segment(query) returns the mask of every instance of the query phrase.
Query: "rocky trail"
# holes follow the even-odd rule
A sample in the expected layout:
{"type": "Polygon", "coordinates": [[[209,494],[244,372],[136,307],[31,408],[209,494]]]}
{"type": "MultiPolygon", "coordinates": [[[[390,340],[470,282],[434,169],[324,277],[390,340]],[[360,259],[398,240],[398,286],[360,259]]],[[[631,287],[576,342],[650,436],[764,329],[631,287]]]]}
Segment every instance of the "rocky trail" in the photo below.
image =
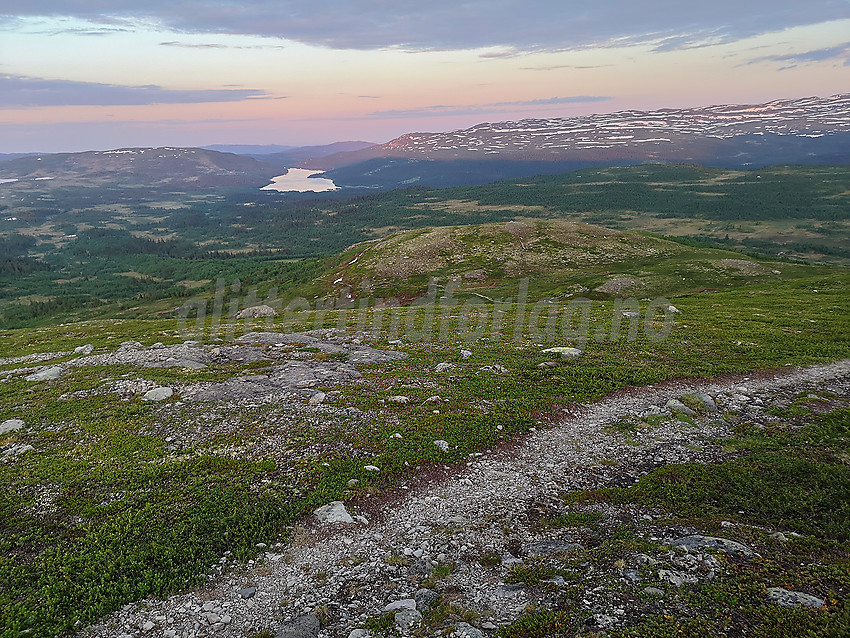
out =
{"type": "MultiPolygon", "coordinates": [[[[711,380],[682,381],[624,391],[563,415],[550,415],[550,421],[510,445],[471,456],[464,466],[432,466],[384,496],[330,504],[295,528],[291,543],[266,546],[258,559],[237,565],[226,554],[210,571],[207,585],[163,600],[144,600],[127,606],[79,634],[88,638],[142,636],[173,638],[271,636],[278,638],[366,637],[385,631],[403,635],[447,635],[470,638],[493,635],[532,607],[545,607],[570,590],[589,627],[599,631],[621,627],[648,611],[663,614],[678,606],[676,590],[691,583],[708,582],[757,554],[760,549],[680,524],[667,524],[662,511],[600,502],[572,507],[563,497],[571,491],[630,485],[657,467],[684,462],[713,463],[735,455],[719,443],[743,422],[760,429],[778,420],[774,413],[802,397],[812,396],[814,411],[827,411],[850,403],[850,360],[837,363],[711,380]],[[560,572],[553,562],[600,546],[600,532],[626,526],[639,538],[658,548],[655,552],[627,552],[610,562],[587,561],[560,572]],[[545,521],[571,515],[588,523],[568,527],[548,526],[545,521]],[[516,578],[519,569],[546,567],[537,578],[516,578]],[[628,419],[641,421],[642,427],[622,427],[628,419]]],[[[778,584],[768,590],[768,603],[794,607],[822,607],[824,592],[789,591],[778,584]]],[[[766,529],[775,543],[784,543],[792,536],[788,530],[766,529]]],[[[220,386],[213,393],[225,397],[239,396],[238,388],[220,386]]],[[[275,385],[273,373],[253,382],[275,385]]],[[[731,536],[737,522],[723,521],[731,536]]],[[[363,349],[363,357],[383,355],[363,349]]]]}

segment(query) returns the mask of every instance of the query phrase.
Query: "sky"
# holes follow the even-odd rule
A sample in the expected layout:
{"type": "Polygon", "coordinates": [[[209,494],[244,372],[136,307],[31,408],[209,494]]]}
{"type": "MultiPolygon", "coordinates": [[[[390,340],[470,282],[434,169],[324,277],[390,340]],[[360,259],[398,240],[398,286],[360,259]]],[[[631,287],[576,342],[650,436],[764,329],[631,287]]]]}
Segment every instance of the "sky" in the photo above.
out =
{"type": "Polygon", "coordinates": [[[384,142],[407,132],[452,130],[480,123],[538,117],[563,117],[628,110],[744,103],[850,92],[850,0],[715,0],[711,2],[610,0],[326,0],[319,2],[265,0],[0,0],[0,152],[64,152],[140,146],[197,146],[219,144],[314,145],[346,140],[384,142]]]}

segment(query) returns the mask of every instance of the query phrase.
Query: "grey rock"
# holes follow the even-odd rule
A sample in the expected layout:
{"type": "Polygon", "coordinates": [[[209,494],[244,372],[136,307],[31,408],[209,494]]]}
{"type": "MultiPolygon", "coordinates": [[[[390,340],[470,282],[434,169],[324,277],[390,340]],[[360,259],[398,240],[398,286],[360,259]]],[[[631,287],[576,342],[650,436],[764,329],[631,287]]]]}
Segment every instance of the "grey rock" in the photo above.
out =
{"type": "Polygon", "coordinates": [[[694,393],[692,396],[699,400],[702,406],[702,408],[705,412],[714,414],[719,411],[715,401],[710,395],[703,393],[694,393]]]}
{"type": "Polygon", "coordinates": [[[667,311],[674,314],[680,314],[682,311],[673,305],[671,304],[667,306],[667,311]]]}
{"type": "Polygon", "coordinates": [[[678,571],[668,570],[659,570],[658,573],[659,579],[666,582],[675,587],[681,587],[686,584],[690,584],[698,582],[697,576],[678,571]]]}
{"type": "Polygon", "coordinates": [[[74,354],[87,355],[91,354],[95,347],[91,344],[85,344],[87,345],[80,346],[74,349],[74,354]]]}
{"type": "Polygon", "coordinates": [[[654,587],[646,587],[642,590],[644,594],[662,597],[666,594],[664,591],[658,588],[654,587]]]}
{"type": "Polygon", "coordinates": [[[309,405],[313,406],[318,405],[324,402],[326,398],[326,394],[323,392],[317,392],[310,397],[309,402],[308,400],[309,405]]]}
{"type": "Polygon", "coordinates": [[[238,319],[255,318],[274,317],[277,313],[273,308],[264,304],[246,308],[236,314],[235,318],[238,319]]]}
{"type": "Polygon", "coordinates": [[[25,377],[25,380],[30,381],[37,381],[54,380],[60,378],[64,372],[63,368],[57,366],[53,366],[29,375],[25,377]]]}
{"type": "Polygon", "coordinates": [[[401,404],[406,404],[410,402],[410,398],[406,396],[402,395],[395,395],[387,398],[386,400],[388,403],[401,404]]]}
{"type": "Polygon", "coordinates": [[[417,609],[421,611],[427,610],[434,606],[434,605],[440,597],[436,591],[427,588],[423,588],[416,591],[414,598],[417,609]]]}
{"type": "Polygon", "coordinates": [[[537,364],[536,368],[539,369],[545,369],[555,367],[557,366],[557,362],[553,361],[545,361],[538,364],[537,364]]]}
{"type": "Polygon", "coordinates": [[[326,505],[320,507],[315,510],[314,514],[321,523],[354,523],[354,519],[351,517],[342,501],[334,501],[326,505]]]}
{"type": "Polygon", "coordinates": [[[460,351],[460,354],[463,359],[467,359],[472,356],[473,353],[468,350],[464,349],[460,351]]]}
{"type": "Polygon", "coordinates": [[[542,354],[553,354],[558,355],[563,359],[571,360],[579,357],[582,355],[583,351],[577,348],[569,347],[551,347],[553,348],[544,349],[542,354]]]}
{"type": "Polygon", "coordinates": [[[521,554],[528,556],[548,556],[556,554],[579,551],[583,551],[584,547],[578,543],[569,542],[554,540],[544,540],[528,543],[521,548],[521,554]]]}
{"type": "Polygon", "coordinates": [[[497,374],[506,374],[510,371],[503,366],[499,364],[495,364],[493,365],[488,365],[479,367],[479,371],[486,372],[491,372],[497,374]]]}
{"type": "Polygon", "coordinates": [[[0,435],[2,435],[14,431],[16,431],[24,427],[25,423],[22,419],[9,419],[0,423],[0,435]]]}
{"type": "Polygon", "coordinates": [[[447,362],[443,362],[436,365],[434,369],[434,373],[442,373],[447,372],[455,368],[454,364],[447,362]]]}
{"type": "Polygon", "coordinates": [[[677,399],[671,399],[666,403],[665,407],[674,413],[684,414],[688,416],[692,416],[696,414],[696,412],[677,399]]]}
{"type": "Polygon", "coordinates": [[[758,555],[751,549],[737,542],[728,539],[698,535],[691,535],[670,541],[670,545],[676,547],[683,547],[689,551],[693,550],[710,549],[722,550],[731,555],[737,555],[745,557],[750,557],[758,555]]]}
{"type": "Polygon", "coordinates": [[[169,399],[173,396],[174,392],[172,388],[168,387],[157,387],[146,392],[142,398],[145,401],[157,402],[169,399]]]}
{"type": "Polygon", "coordinates": [[[3,452],[3,458],[7,457],[16,456],[35,449],[33,446],[26,444],[17,444],[5,448],[3,452]]]}
{"type": "Polygon", "coordinates": [[[454,630],[451,635],[452,636],[458,638],[483,638],[484,634],[478,629],[465,622],[459,622],[454,624],[454,630]]]}
{"type": "Polygon", "coordinates": [[[307,614],[299,617],[281,627],[275,634],[275,638],[317,638],[320,631],[320,622],[315,614],[307,614]]]}
{"type": "Polygon", "coordinates": [[[414,609],[403,609],[395,613],[394,618],[396,625],[404,632],[415,628],[421,625],[423,617],[421,613],[414,609]]]}
{"type": "Polygon", "coordinates": [[[371,632],[365,629],[354,629],[348,634],[348,638],[369,638],[373,635],[371,632]]]}
{"type": "Polygon", "coordinates": [[[443,440],[434,440],[433,443],[444,452],[448,452],[449,448],[449,445],[447,441],[443,440]]]}
{"type": "Polygon", "coordinates": [[[240,589],[239,594],[241,598],[246,600],[254,597],[255,593],[256,595],[257,588],[252,586],[253,587],[248,587],[240,589]]]}
{"type": "Polygon", "coordinates": [[[415,599],[401,599],[388,604],[384,607],[383,612],[384,613],[396,612],[402,610],[415,610],[417,606],[415,599]]]}
{"type": "Polygon", "coordinates": [[[767,600],[774,602],[781,607],[792,608],[799,607],[820,608],[824,606],[825,602],[823,599],[802,592],[792,591],[779,587],[767,588],[767,600]]]}
{"type": "Polygon", "coordinates": [[[374,465],[366,465],[365,467],[364,465],[364,470],[372,472],[380,472],[380,468],[374,465]]]}

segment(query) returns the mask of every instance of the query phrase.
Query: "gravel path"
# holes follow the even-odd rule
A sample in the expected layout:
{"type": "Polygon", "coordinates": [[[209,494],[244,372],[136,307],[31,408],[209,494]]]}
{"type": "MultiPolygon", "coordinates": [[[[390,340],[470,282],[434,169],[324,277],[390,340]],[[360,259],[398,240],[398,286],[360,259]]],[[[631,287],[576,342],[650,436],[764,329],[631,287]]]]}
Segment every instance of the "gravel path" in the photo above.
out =
{"type": "MultiPolygon", "coordinates": [[[[82,631],[81,636],[212,636],[245,637],[265,628],[280,637],[359,636],[364,619],[382,615],[387,604],[416,598],[419,609],[427,605],[428,591],[439,590],[442,600],[476,612],[475,627],[455,622],[455,636],[482,636],[517,618],[529,602],[528,590],[503,582],[509,568],[533,554],[547,551],[539,542],[565,543],[574,540],[562,532],[540,532],[537,511],[565,506],[559,498],[566,491],[629,484],[656,467],[672,463],[717,461],[729,456],[711,440],[728,435],[730,425],[719,415],[734,412],[756,423],[772,419],[763,408],[770,404],[787,404],[802,392],[827,390],[839,397],[850,398],[850,360],[836,363],[714,380],[683,381],[624,391],[581,408],[546,428],[538,429],[511,446],[471,458],[463,468],[435,468],[428,479],[420,477],[373,504],[366,498],[348,509],[367,523],[325,525],[312,518],[296,528],[293,543],[271,547],[254,563],[230,566],[226,557],[212,570],[208,586],[164,600],[148,600],[126,606],[98,625],[82,631]],[[669,415],[666,402],[687,393],[702,393],[713,398],[722,412],[704,415],[690,423],[673,418],[626,435],[609,426],[623,417],[669,415]],[[432,577],[430,590],[421,590],[424,578],[440,565],[453,565],[453,573],[438,582],[432,577]],[[482,556],[500,555],[502,564],[482,566],[482,556]],[[315,622],[316,616],[324,620],[321,630],[315,622]]],[[[583,603],[616,623],[618,610],[609,609],[591,592],[583,603]]],[[[417,625],[416,610],[395,619],[417,625]]],[[[610,516],[629,516],[629,512],[611,512],[610,516]]]]}

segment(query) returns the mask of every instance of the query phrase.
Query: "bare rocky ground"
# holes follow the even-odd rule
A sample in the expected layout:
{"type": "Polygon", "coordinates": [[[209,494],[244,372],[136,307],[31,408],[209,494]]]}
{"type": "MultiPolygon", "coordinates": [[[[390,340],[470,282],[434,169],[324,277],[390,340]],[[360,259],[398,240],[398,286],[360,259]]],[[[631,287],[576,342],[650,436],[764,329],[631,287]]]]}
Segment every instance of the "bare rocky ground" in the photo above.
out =
{"type": "MultiPolygon", "coordinates": [[[[703,535],[703,530],[664,524],[661,512],[626,506],[595,504],[578,511],[565,503],[563,494],[577,490],[629,485],[656,467],[683,462],[715,462],[731,457],[718,442],[741,422],[762,428],[777,419],[768,407],[783,408],[810,392],[825,409],[846,405],[850,399],[850,360],[837,363],[736,378],[675,383],[626,391],[552,419],[510,446],[475,455],[462,467],[432,467],[385,496],[346,504],[354,523],[322,523],[314,516],[297,526],[291,544],[268,546],[257,560],[235,565],[226,555],[211,569],[207,585],[164,600],[145,600],[129,605],[78,635],[88,637],[181,637],[262,635],[289,638],[369,636],[363,623],[383,618],[388,631],[408,635],[450,635],[471,637],[489,635],[520,617],[529,605],[546,606],[570,587],[581,586],[577,604],[586,613],[588,626],[601,630],[625,626],[638,612],[664,613],[675,605],[675,589],[687,583],[707,582],[731,567],[725,557],[745,561],[755,549],[703,535]],[[599,545],[599,532],[591,525],[563,528],[543,526],[542,520],[571,513],[596,513],[602,527],[611,528],[629,524],[637,536],[657,546],[656,552],[623,554],[609,569],[587,561],[573,571],[574,581],[550,574],[542,581],[508,582],[521,566],[543,566],[552,556],[566,556],[599,545]],[[700,410],[684,419],[683,405],[668,401],[699,394],[700,410]],[[624,419],[641,419],[645,427],[622,429],[624,419]]],[[[789,592],[779,589],[769,593],[775,604],[821,606],[820,592],[789,592]]],[[[284,369],[247,382],[277,387],[274,378],[289,378],[284,369]]],[[[222,385],[202,390],[230,398],[240,396],[232,387],[222,385]]],[[[252,336],[254,344],[280,342],[279,336],[252,336]]],[[[783,543],[788,530],[765,530],[783,543]]],[[[326,386],[311,367],[311,378],[326,386]]],[[[385,356],[365,349],[362,356],[385,356]]],[[[165,356],[179,360],[184,351],[165,356]]],[[[203,350],[204,357],[222,355],[203,350]]]]}

